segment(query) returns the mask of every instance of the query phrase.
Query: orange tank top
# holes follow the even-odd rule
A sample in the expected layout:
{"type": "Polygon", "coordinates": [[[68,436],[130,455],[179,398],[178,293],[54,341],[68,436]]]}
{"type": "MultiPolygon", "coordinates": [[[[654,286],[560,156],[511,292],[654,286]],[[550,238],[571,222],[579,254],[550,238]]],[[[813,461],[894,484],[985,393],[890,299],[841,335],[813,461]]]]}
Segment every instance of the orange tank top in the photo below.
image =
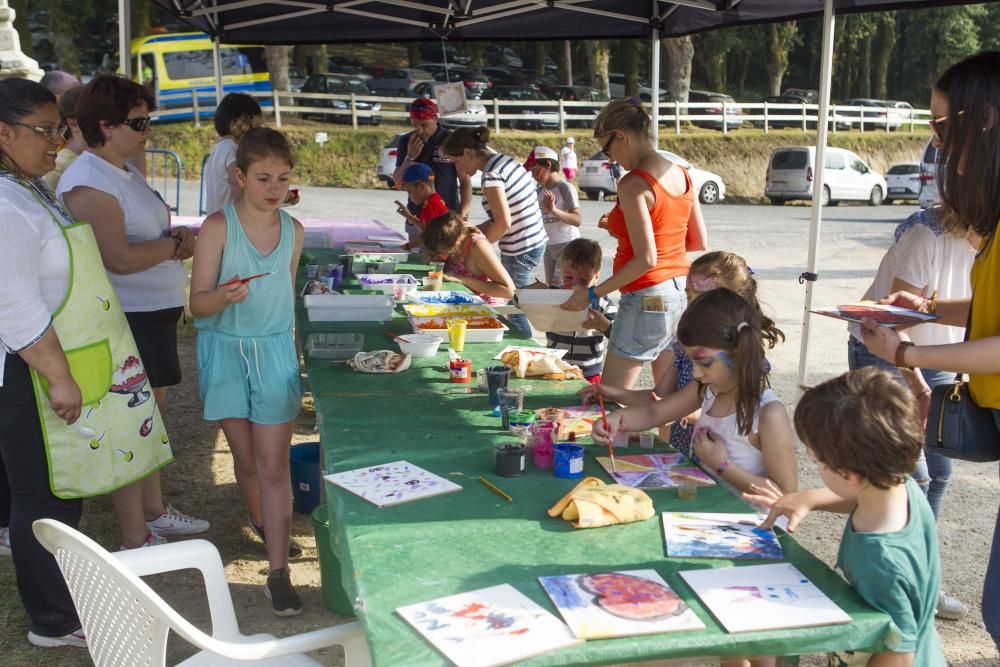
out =
{"type": "MultiPolygon", "coordinates": [[[[642,169],[635,169],[628,173],[637,175],[648,182],[653,191],[655,200],[650,212],[657,257],[656,266],[621,289],[622,293],[632,292],[659,284],[671,278],[687,275],[689,267],[686,251],[687,227],[694,203],[693,185],[687,170],[683,170],[686,187],[684,194],[674,195],[668,192],[655,177],[642,169]]],[[[608,230],[618,241],[618,247],[613,263],[613,270],[617,273],[635,254],[629,237],[623,211],[617,204],[610,213],[608,219],[608,230]]]]}

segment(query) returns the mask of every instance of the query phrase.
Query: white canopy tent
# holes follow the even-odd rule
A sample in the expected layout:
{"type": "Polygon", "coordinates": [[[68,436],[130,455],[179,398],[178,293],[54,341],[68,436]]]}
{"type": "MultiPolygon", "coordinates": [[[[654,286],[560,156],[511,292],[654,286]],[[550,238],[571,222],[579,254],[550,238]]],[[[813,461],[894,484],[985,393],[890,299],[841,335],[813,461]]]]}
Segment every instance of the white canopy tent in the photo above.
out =
{"type": "MultiPolygon", "coordinates": [[[[836,13],[844,13],[973,3],[967,0],[333,0],[151,0],[213,37],[217,100],[222,96],[219,48],[220,40],[248,43],[283,44],[434,40],[477,41],[602,38],[649,38],[651,42],[652,100],[659,100],[660,39],[725,27],[822,15],[822,37],[818,119],[829,118],[836,13]]],[[[814,283],[819,277],[818,255],[823,209],[824,166],[829,130],[829,121],[817,123],[813,194],[807,266],[799,279],[805,286],[797,386],[805,385],[810,337],[810,322],[814,283]]],[[[131,74],[129,0],[119,0],[120,71],[131,74]]],[[[654,141],[659,142],[659,104],[653,104],[652,112],[654,141]]]]}

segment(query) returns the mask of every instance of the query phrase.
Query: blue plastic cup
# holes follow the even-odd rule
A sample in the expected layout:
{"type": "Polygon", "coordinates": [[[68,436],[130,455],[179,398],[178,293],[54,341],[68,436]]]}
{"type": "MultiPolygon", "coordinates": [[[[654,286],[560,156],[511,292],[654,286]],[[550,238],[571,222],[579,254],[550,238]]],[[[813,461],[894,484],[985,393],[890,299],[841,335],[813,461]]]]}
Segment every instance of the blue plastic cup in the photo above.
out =
{"type": "Polygon", "coordinates": [[[584,460],[583,447],[574,443],[560,443],[554,446],[554,473],[556,477],[570,479],[578,478],[582,477],[584,460]]]}

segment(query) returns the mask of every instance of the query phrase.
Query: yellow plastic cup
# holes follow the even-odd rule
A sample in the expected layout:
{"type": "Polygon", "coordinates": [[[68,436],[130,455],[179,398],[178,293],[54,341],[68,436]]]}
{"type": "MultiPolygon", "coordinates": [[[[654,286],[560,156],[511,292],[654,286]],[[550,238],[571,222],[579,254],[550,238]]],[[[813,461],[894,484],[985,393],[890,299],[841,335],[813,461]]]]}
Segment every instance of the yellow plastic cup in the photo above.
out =
{"type": "Polygon", "coordinates": [[[450,347],[459,353],[464,350],[464,345],[468,321],[461,318],[450,318],[447,323],[447,327],[449,335],[450,347]]]}

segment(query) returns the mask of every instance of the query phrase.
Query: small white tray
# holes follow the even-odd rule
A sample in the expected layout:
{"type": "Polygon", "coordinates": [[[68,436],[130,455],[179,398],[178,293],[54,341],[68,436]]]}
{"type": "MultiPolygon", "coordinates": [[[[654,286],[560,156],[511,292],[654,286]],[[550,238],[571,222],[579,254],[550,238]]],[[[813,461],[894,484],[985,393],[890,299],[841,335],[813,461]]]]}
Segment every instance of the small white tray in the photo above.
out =
{"type": "Polygon", "coordinates": [[[479,305],[484,304],[484,300],[476,294],[451,290],[446,290],[442,291],[421,291],[413,295],[412,302],[425,304],[450,306],[453,305],[479,305]]]}
{"type": "Polygon", "coordinates": [[[494,316],[495,314],[492,309],[484,305],[457,305],[435,304],[406,304],[404,309],[408,315],[416,317],[451,317],[474,316],[494,316]]]}
{"type": "Polygon", "coordinates": [[[395,282],[400,282],[416,289],[419,284],[415,277],[410,274],[399,274],[395,273],[391,274],[371,273],[367,274],[358,274],[358,280],[362,290],[378,292],[385,294],[392,294],[395,282]],[[382,283],[369,281],[389,281],[382,283]]]}
{"type": "Polygon", "coordinates": [[[385,321],[391,319],[394,306],[394,300],[392,295],[377,294],[373,295],[307,295],[303,297],[310,321],[385,321]]]}

